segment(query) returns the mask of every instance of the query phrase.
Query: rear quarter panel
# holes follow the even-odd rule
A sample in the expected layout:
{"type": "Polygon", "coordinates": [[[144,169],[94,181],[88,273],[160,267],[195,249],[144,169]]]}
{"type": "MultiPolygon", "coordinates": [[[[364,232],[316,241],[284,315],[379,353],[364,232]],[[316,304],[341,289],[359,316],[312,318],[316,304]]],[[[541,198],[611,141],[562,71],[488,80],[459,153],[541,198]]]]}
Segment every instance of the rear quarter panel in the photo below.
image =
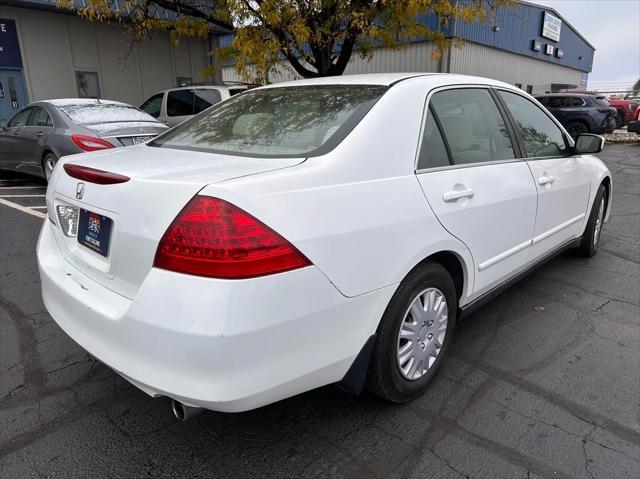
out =
{"type": "Polygon", "coordinates": [[[312,261],[345,296],[352,297],[401,282],[408,272],[427,256],[440,251],[452,251],[462,260],[466,274],[465,289],[471,290],[473,269],[471,256],[464,245],[444,230],[431,211],[414,173],[414,164],[424,104],[429,87],[424,81],[407,80],[388,91],[345,140],[327,155],[310,159],[295,168],[209,185],[200,193],[226,199],[251,213],[288,239],[312,261]]]}

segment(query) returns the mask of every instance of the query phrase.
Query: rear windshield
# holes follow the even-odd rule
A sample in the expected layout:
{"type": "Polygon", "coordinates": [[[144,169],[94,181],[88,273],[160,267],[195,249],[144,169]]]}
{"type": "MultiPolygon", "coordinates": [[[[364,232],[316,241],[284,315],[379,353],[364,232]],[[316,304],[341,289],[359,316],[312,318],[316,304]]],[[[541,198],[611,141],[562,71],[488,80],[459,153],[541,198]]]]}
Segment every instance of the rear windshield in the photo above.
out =
{"type": "Polygon", "coordinates": [[[75,124],[90,124],[114,122],[145,121],[157,122],[157,120],[148,114],[133,107],[127,105],[107,104],[91,103],[89,104],[71,104],[59,105],[56,107],[69,117],[75,124]]]}
{"type": "Polygon", "coordinates": [[[313,86],[281,87],[248,91],[220,104],[185,122],[152,141],[149,145],[154,146],[247,156],[272,157],[288,157],[311,156],[325,153],[339,143],[384,93],[388,87],[373,85],[317,85],[313,86]]]}

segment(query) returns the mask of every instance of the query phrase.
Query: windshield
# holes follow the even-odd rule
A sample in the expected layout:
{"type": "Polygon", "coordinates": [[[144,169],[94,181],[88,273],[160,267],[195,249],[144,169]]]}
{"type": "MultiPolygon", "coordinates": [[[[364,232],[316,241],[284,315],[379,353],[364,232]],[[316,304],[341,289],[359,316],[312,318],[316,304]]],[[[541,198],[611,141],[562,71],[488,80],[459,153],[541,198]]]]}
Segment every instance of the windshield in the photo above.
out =
{"type": "Polygon", "coordinates": [[[146,113],[128,105],[90,103],[92,104],[72,104],[58,105],[57,107],[71,119],[75,124],[92,124],[99,123],[140,121],[147,122],[156,122],[155,118],[146,113]]]}
{"type": "Polygon", "coordinates": [[[322,154],[336,146],[350,131],[384,93],[388,87],[371,85],[316,85],[306,86],[272,88],[248,91],[209,109],[153,140],[149,145],[154,146],[250,156],[277,157],[311,156],[322,154]]]}

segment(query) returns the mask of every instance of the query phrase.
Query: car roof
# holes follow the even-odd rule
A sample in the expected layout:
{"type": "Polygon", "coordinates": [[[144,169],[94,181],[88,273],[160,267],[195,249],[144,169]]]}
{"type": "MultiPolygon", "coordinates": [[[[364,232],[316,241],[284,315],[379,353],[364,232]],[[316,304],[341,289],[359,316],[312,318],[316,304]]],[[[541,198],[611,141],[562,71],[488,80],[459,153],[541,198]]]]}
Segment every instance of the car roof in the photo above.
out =
{"type": "Polygon", "coordinates": [[[444,73],[416,72],[404,72],[402,73],[380,73],[348,75],[325,77],[291,81],[272,84],[256,88],[259,89],[268,88],[323,85],[370,85],[391,86],[402,81],[415,78],[429,78],[435,83],[440,83],[443,85],[463,83],[476,84],[484,84],[514,88],[512,85],[493,79],[467,75],[444,73]]]}
{"type": "Polygon", "coordinates": [[[58,107],[70,105],[116,105],[121,106],[132,107],[131,105],[121,102],[116,101],[99,99],[77,98],[64,98],[62,99],[54,99],[42,100],[33,103],[46,103],[58,107]]]}

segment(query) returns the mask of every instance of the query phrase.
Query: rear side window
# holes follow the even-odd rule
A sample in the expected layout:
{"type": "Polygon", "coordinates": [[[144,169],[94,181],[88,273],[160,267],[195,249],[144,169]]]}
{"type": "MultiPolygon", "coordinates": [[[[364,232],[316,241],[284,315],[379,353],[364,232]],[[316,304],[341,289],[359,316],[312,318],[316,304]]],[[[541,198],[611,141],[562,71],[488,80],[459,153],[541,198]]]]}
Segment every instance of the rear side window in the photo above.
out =
{"type": "Polygon", "coordinates": [[[373,85],[324,85],[316,86],[278,87],[252,90],[219,104],[158,137],[149,144],[154,146],[260,157],[294,157],[318,155],[330,150],[350,132],[357,123],[384,93],[388,87],[373,85]]]}
{"type": "Polygon", "coordinates": [[[530,100],[511,92],[499,91],[499,95],[501,96],[515,121],[518,130],[524,142],[527,157],[543,157],[562,156],[568,151],[562,131],[549,117],[546,113],[530,100]]]}
{"type": "Polygon", "coordinates": [[[50,127],[54,125],[51,118],[47,111],[40,107],[34,107],[33,112],[29,119],[28,126],[46,127],[50,127]]]}
{"type": "Polygon", "coordinates": [[[568,97],[567,100],[567,106],[570,107],[580,107],[585,105],[585,101],[580,97],[568,97]]]}
{"type": "Polygon", "coordinates": [[[485,89],[475,88],[471,89],[455,89],[442,91],[434,94],[431,100],[431,106],[441,125],[452,156],[452,164],[466,164],[511,159],[516,158],[510,136],[505,123],[489,91],[485,89]]]}
{"type": "Polygon", "coordinates": [[[152,117],[157,118],[160,116],[163,97],[164,93],[154,95],[147,100],[141,105],[140,109],[152,116],[152,117]]]}
{"type": "Polygon", "coordinates": [[[201,112],[213,105],[221,101],[221,97],[220,92],[216,89],[184,89],[169,91],[167,99],[167,116],[190,116],[201,112]]]}
{"type": "Polygon", "coordinates": [[[440,131],[435,121],[434,116],[431,111],[428,111],[422,138],[421,146],[418,161],[418,170],[446,166],[450,165],[448,153],[440,131]]]}

